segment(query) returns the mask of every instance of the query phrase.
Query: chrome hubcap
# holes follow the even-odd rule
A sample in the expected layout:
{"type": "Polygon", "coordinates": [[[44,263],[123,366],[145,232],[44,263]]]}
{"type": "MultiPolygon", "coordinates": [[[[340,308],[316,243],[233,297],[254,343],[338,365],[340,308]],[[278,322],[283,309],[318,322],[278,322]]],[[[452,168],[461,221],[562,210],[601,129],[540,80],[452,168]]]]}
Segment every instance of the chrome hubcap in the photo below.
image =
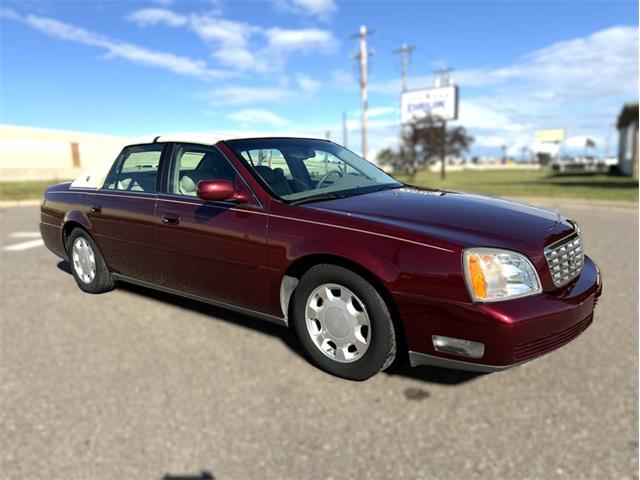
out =
{"type": "Polygon", "coordinates": [[[74,269],[77,275],[83,283],[89,284],[95,279],[96,270],[95,255],[89,243],[82,237],[78,237],[74,242],[72,249],[72,260],[74,269]]]}
{"type": "Polygon", "coordinates": [[[305,313],[307,330],[315,346],[325,355],[333,360],[343,363],[348,363],[358,360],[367,350],[371,341],[371,330],[370,321],[364,303],[351,291],[345,287],[337,284],[323,284],[312,291],[307,300],[305,313]]]}

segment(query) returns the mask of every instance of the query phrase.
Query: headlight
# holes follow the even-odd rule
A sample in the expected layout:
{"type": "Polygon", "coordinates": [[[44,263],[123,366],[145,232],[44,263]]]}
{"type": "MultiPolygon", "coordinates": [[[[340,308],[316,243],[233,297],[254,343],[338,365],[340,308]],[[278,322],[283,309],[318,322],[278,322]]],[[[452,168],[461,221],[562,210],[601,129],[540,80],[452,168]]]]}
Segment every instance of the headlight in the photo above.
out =
{"type": "Polygon", "coordinates": [[[535,269],[526,256],[512,251],[492,248],[472,248],[463,251],[463,268],[468,288],[474,301],[479,302],[487,302],[511,299],[535,294],[541,292],[540,280],[535,269]]]}

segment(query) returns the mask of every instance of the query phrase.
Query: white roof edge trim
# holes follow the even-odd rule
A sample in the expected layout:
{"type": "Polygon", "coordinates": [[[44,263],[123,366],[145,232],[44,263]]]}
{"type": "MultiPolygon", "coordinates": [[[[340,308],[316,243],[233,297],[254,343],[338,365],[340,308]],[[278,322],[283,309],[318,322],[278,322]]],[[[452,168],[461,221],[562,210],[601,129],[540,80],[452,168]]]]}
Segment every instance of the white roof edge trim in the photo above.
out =
{"type": "Polygon", "coordinates": [[[261,132],[178,132],[151,136],[146,136],[133,139],[126,146],[153,143],[166,143],[170,142],[185,143],[189,143],[212,146],[220,141],[242,139],[277,138],[301,138],[315,140],[327,140],[324,138],[302,133],[283,133],[261,132]]]}

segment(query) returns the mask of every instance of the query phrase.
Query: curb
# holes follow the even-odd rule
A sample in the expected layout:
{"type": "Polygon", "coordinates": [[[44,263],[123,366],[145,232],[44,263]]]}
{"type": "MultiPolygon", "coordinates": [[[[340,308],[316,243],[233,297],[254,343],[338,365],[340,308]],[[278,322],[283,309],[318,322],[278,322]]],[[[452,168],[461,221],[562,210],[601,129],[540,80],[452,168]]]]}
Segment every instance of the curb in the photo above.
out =
{"type": "Polygon", "coordinates": [[[570,208],[574,207],[579,208],[591,208],[618,209],[632,211],[637,211],[639,206],[638,202],[620,201],[594,200],[586,199],[555,197],[510,197],[506,199],[517,202],[546,207],[562,208],[565,207],[570,208]]]}
{"type": "Polygon", "coordinates": [[[39,199],[26,199],[24,200],[10,200],[0,201],[0,208],[26,207],[29,206],[39,206],[43,200],[39,199]]]}

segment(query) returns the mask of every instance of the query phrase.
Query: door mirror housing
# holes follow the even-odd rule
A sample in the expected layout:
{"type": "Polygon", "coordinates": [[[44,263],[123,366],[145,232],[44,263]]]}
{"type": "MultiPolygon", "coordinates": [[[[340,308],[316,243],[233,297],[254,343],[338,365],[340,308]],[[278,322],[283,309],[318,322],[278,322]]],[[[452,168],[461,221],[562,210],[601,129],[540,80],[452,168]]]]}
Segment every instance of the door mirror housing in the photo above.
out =
{"type": "Polygon", "coordinates": [[[249,197],[247,193],[236,189],[233,182],[229,180],[218,179],[216,180],[204,180],[197,183],[197,196],[203,200],[212,201],[229,201],[239,203],[249,203],[249,197]]]}

